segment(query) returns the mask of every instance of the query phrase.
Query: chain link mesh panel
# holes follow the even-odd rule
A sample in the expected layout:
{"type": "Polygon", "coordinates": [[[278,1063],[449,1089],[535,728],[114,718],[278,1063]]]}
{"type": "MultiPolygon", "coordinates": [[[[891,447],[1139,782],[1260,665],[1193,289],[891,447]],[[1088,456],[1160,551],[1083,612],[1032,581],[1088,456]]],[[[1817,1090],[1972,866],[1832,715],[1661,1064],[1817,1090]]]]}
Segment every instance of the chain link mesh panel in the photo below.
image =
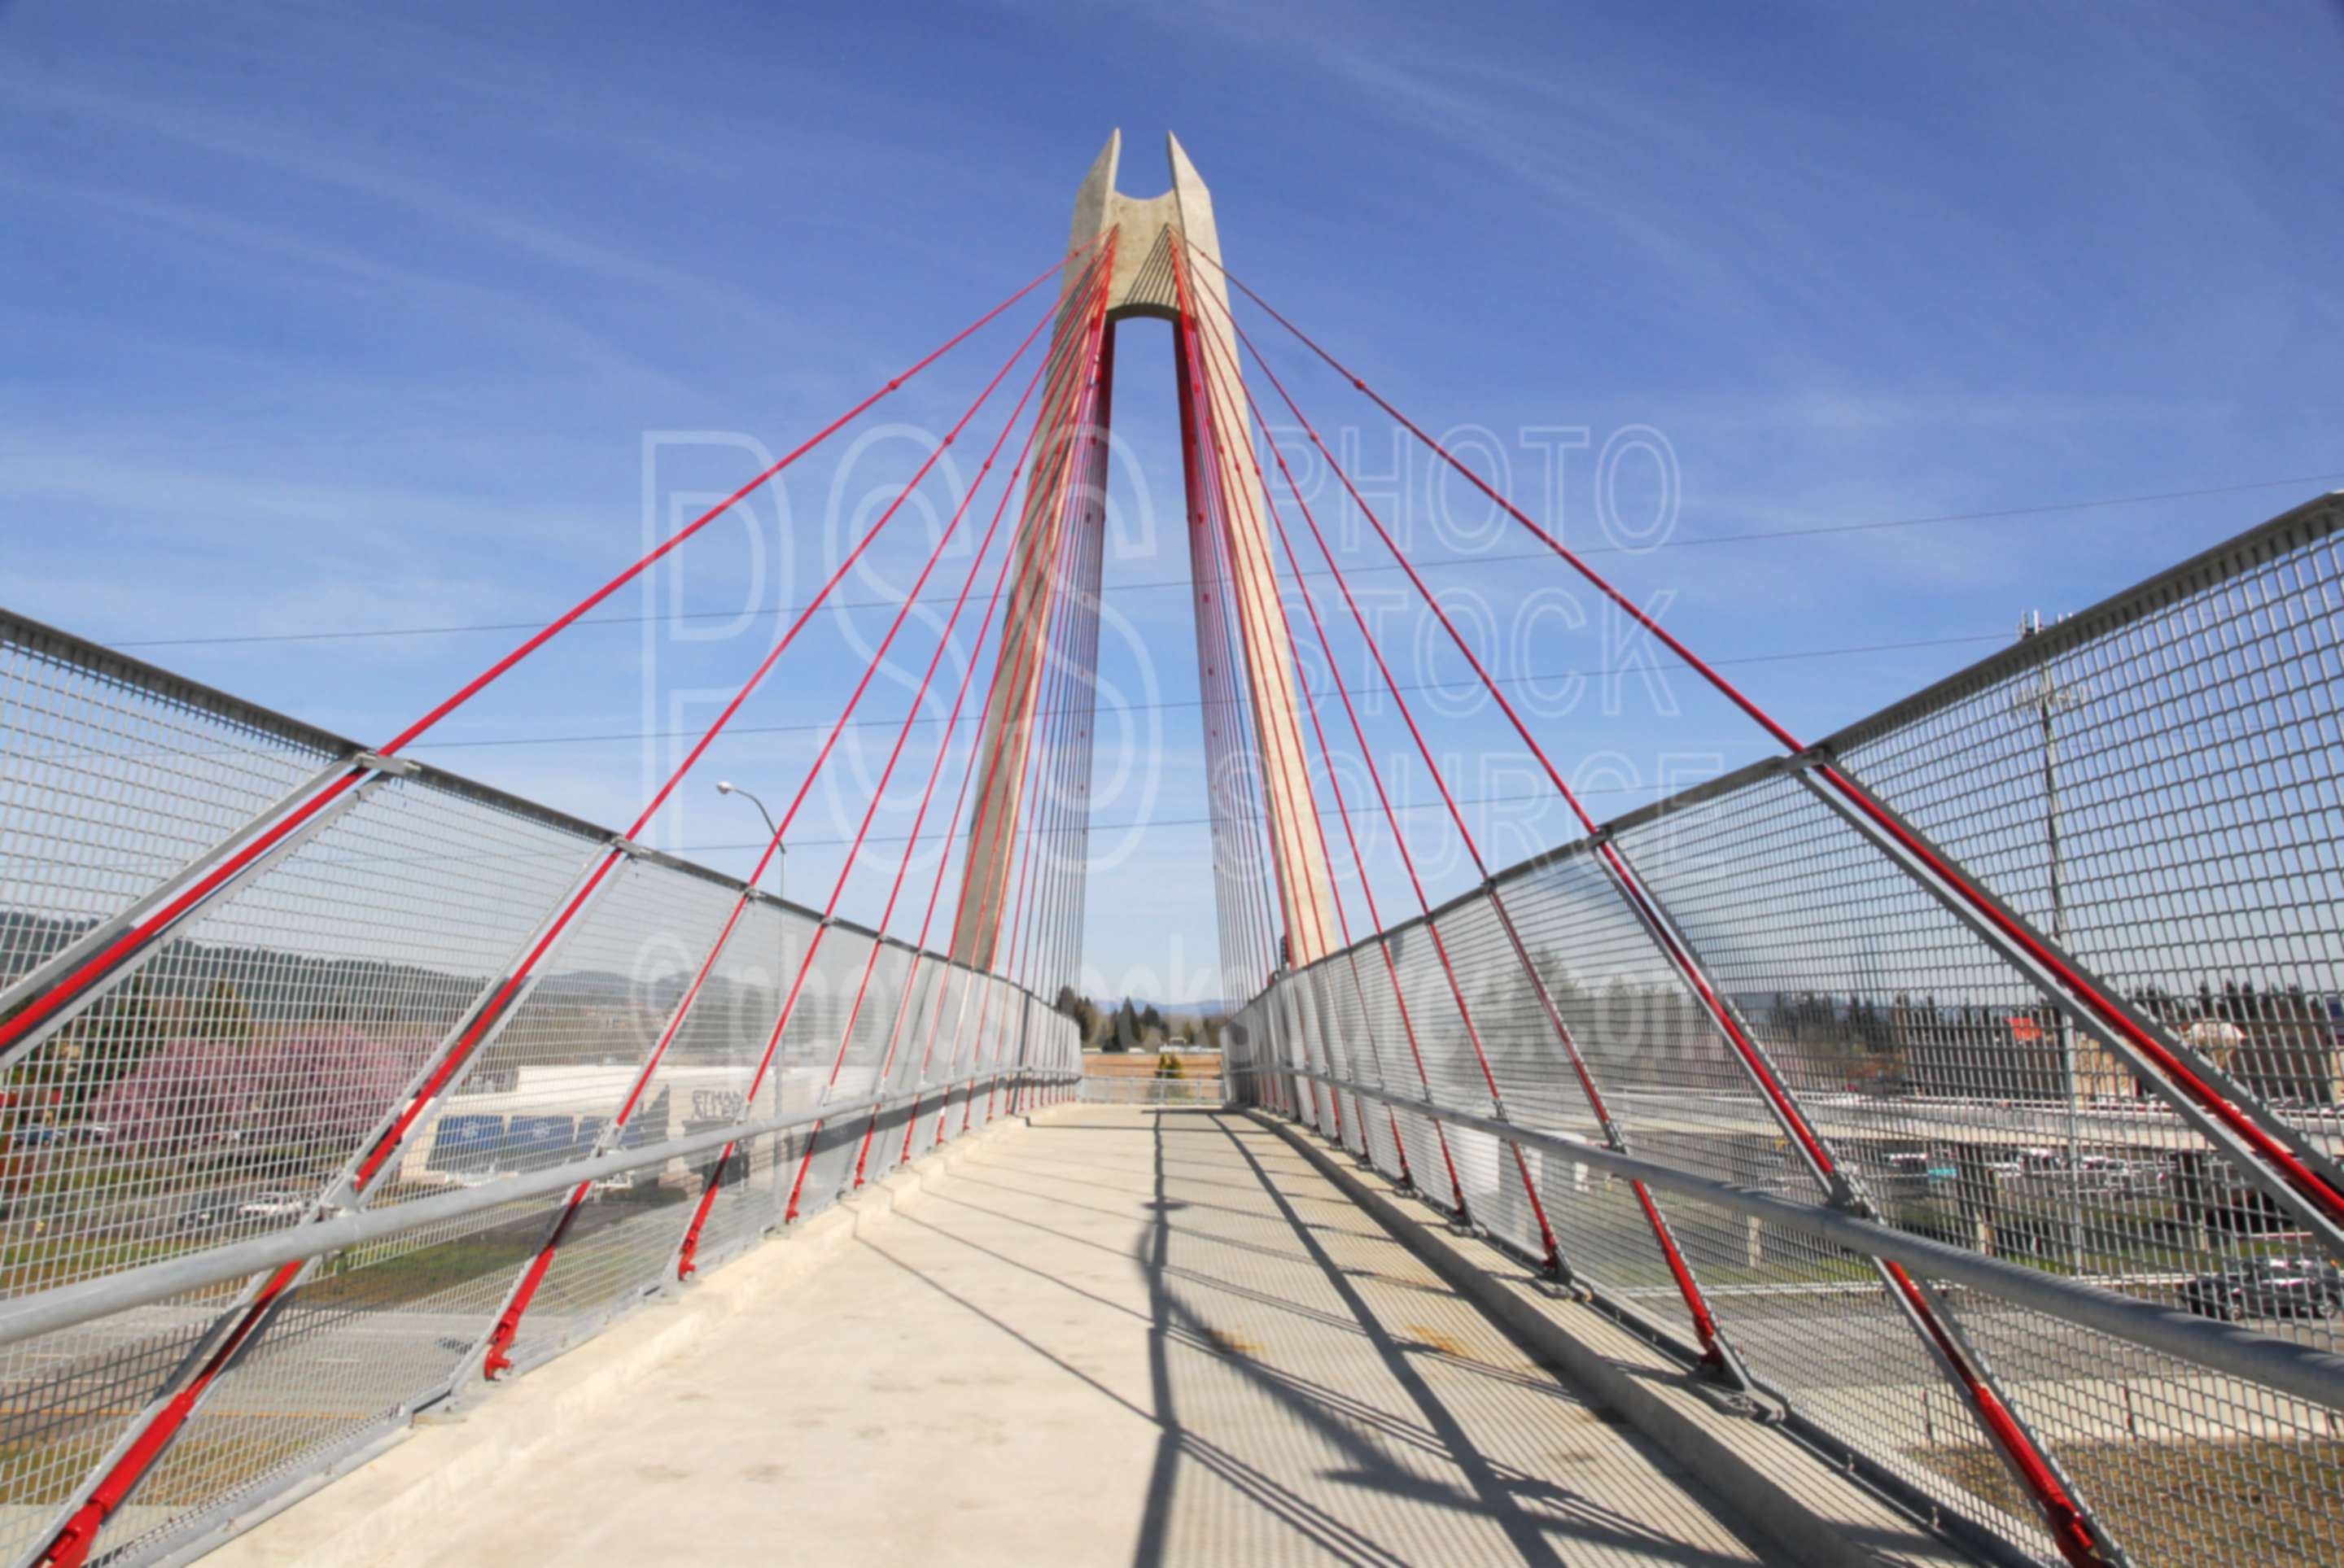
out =
{"type": "MultiPolygon", "coordinates": [[[[1793,768],[1745,772],[1622,819],[1606,833],[1668,930],[1657,937],[1590,842],[1501,875],[1492,885],[1632,1152],[1687,1172],[1805,1202],[1828,1201],[1735,1050],[1669,956],[1678,941],[1882,1221],[1921,1236],[2335,1352],[2344,1273],[2226,1158],[2140,1087],[2110,1043],[2056,1010],[2034,981],[1803,783],[1793,768]]],[[[2344,1149],[2344,637],[2335,498],[2323,498],[1836,736],[1822,750],[1899,811],[1973,878],[2318,1149],[2344,1149]]],[[[1972,1292],[1940,1292],[1942,1311],[2109,1533],[2140,1564],[2329,1561],[2344,1531],[2344,1458],[2332,1410],[1972,1292]]],[[[2035,1510],[1864,1260],[1794,1228],[1670,1198],[1667,1214],[1712,1308],[1753,1370],[1828,1434],[2025,1552],[2048,1553],[2035,1510]]],[[[1278,982],[1313,997],[1311,1057],[1337,1079],[1485,1116],[1489,1098],[1415,922],[1278,982]],[[1392,952],[1424,1062],[1423,1080],[1368,1065],[1399,1024],[1390,995],[1346,1007],[1347,966],[1378,967],[1392,952]]],[[[1605,1133],[1487,892],[1438,917],[1509,1117],[1543,1133],[1595,1145],[1605,1133]]],[[[1540,1194],[1574,1269],[1659,1322],[1676,1289],[1629,1185],[1550,1149],[1534,1164],[1540,1194]]],[[[1294,1062],[1267,992],[1237,1020],[1239,1093],[1276,1104],[1269,1071],[1294,1062]]],[[[1487,1135],[1452,1126],[1448,1140],[1477,1217],[1520,1246],[1519,1221],[1485,1186],[1487,1135]]],[[[1412,1175],[1426,1192],[1430,1139],[1401,1111],[1412,1175]]]]}
{"type": "Polygon", "coordinates": [[[0,611],[0,999],[17,980],[132,905],[169,876],[236,834],[323,767],[355,749],[331,738],[0,611]]]}
{"type": "MultiPolygon", "coordinates": [[[[585,893],[607,833],[428,769],[371,772],[14,1047],[0,1090],[0,1291],[18,1298],[276,1233],[354,1204],[380,1213],[587,1159],[599,1146],[622,1152],[813,1105],[828,1074],[871,939],[834,929],[764,1091],[751,1103],[747,1085],[817,923],[802,910],[751,900],[622,1131],[614,1124],[662,1030],[743,891],[732,881],[631,854],[585,893]],[[572,898],[584,898],[500,1014],[490,1009],[572,898]],[[426,1081],[440,1087],[394,1144],[381,1141],[426,1081]],[[377,1146],[390,1156],[354,1198],[347,1181],[377,1146]]],[[[0,1550],[35,1552],[236,1328],[251,1327],[97,1539],[98,1560],[139,1563],[185,1551],[230,1517],[393,1432],[416,1410],[478,1375],[486,1332],[567,1203],[567,1194],[486,1206],[314,1261],[265,1313],[251,1309],[264,1274],[108,1313],[0,1349],[0,1550]]],[[[0,613],[0,1014],[39,999],[127,911],[156,908],[359,755],[349,743],[0,613]]],[[[672,1278],[673,1253],[713,1156],[594,1183],[520,1325],[517,1360],[542,1359],[672,1278]]],[[[909,950],[881,950],[836,1093],[846,1103],[875,1091],[895,1018],[943,1023],[955,990],[995,992],[992,1061],[1014,1086],[1026,993],[927,956],[913,999],[909,950]]],[[[777,1224],[808,1139],[803,1131],[756,1133],[735,1154],[699,1254],[707,1268],[777,1224]]],[[[1076,1065],[1070,1023],[1037,1010],[1025,1065],[1068,1077],[1076,1065]]],[[[845,1117],[811,1208],[848,1181],[867,1111],[845,1117]]],[[[899,1161],[909,1104],[884,1108],[895,1143],[872,1161],[881,1174],[899,1161]]],[[[887,1072],[907,1089],[921,1079],[917,1039],[887,1072]]]]}

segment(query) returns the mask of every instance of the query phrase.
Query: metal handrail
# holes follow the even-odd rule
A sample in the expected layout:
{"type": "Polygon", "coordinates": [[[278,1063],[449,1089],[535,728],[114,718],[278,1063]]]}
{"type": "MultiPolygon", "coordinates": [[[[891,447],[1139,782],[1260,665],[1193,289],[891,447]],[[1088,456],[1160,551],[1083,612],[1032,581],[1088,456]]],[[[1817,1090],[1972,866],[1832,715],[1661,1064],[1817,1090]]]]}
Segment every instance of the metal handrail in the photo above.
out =
{"type": "Polygon", "coordinates": [[[2103,1289],[1961,1249],[1831,1208],[1788,1200],[1698,1175],[1606,1147],[1486,1115],[1460,1111],[1308,1069],[1275,1064],[1240,1068],[1238,1072],[1309,1080],[1436,1121],[1484,1131],[1741,1214],[1808,1232],[1856,1253],[1897,1262],[1925,1277],[1951,1282],[2009,1302],[2334,1410],[2344,1411],[2344,1356],[2143,1302],[2103,1289]]]}
{"type": "Polygon", "coordinates": [[[1003,1074],[977,1071],[943,1085],[932,1084],[712,1130],[526,1174],[495,1178],[478,1187],[379,1210],[357,1211],[248,1240],[56,1288],[0,1303],[0,1347],[184,1293],[267,1271],[288,1262],[352,1248],[525,1200],[559,1193],[587,1182],[715,1150],[732,1141],[792,1131],[866,1111],[882,1111],[942,1091],[946,1094],[991,1078],[1014,1082],[1069,1082],[1079,1075],[1027,1070],[1003,1074]]]}

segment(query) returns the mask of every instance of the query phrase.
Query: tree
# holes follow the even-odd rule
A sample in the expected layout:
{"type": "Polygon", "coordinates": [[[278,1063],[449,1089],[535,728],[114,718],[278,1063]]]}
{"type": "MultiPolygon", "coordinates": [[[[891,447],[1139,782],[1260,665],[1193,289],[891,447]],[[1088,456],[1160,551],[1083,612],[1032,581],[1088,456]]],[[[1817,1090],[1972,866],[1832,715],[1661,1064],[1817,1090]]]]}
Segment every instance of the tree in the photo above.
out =
{"type": "Polygon", "coordinates": [[[150,1052],[159,1033],[164,1009],[157,1004],[146,973],[138,973],[113,990],[60,1031],[52,1045],[36,1052],[18,1071],[18,1081],[57,1091],[68,1113],[99,1096],[110,1085],[132,1074],[150,1052]]]}
{"type": "Polygon", "coordinates": [[[216,1141],[237,1126],[250,1098],[250,1080],[244,1050],[227,1041],[184,1037],[160,1044],[101,1094],[94,1106],[96,1120],[111,1126],[116,1142],[125,1145],[177,1149],[216,1141]]]}
{"type": "Polygon", "coordinates": [[[1054,1005],[1055,1010],[1073,1020],[1076,1026],[1079,1037],[1086,1045],[1091,1044],[1097,1030],[1098,1020],[1097,1009],[1088,999],[1081,996],[1069,986],[1062,986],[1054,1005]]]}
{"type": "Polygon", "coordinates": [[[136,1068],[112,1084],[96,1104],[96,1118],[112,1126],[116,1141],[162,1151],[184,1150],[236,1135],[273,1148],[348,1141],[366,1131],[386,1112],[430,1048],[429,1039],[379,1040],[347,1025],[329,1025],[261,1041],[196,1037],[171,1039],[146,1053],[136,1068]]]}

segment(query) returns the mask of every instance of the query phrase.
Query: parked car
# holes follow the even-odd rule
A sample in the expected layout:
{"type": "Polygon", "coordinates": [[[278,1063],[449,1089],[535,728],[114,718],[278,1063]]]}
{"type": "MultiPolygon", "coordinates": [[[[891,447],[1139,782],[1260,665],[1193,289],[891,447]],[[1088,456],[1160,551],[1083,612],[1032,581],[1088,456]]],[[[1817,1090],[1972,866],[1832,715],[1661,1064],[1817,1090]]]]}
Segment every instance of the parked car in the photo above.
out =
{"type": "Polygon", "coordinates": [[[2159,1191],[2169,1180],[2169,1172],[2160,1162],[2127,1160],[2110,1156],[2085,1155],[2078,1160],[2079,1179],[2086,1184],[2125,1192],[2147,1193],[2159,1191]]]}
{"type": "Polygon", "coordinates": [[[1959,1176],[1958,1166],[1952,1156],[1942,1151],[1899,1151],[1887,1153],[1883,1160],[1886,1177],[1893,1182],[1904,1184],[1908,1191],[1913,1187],[1933,1187],[1955,1181],[1959,1176]]]}
{"type": "Polygon", "coordinates": [[[298,1218],[307,1211],[309,1199],[303,1194],[279,1191],[269,1191],[260,1192],[238,1207],[237,1213],[244,1218],[273,1219],[298,1218]]]}
{"type": "Polygon", "coordinates": [[[216,1192],[196,1200],[183,1212],[179,1221],[180,1229],[189,1231],[210,1231],[230,1224],[242,1215],[243,1202],[240,1194],[216,1192]]]}
{"type": "Polygon", "coordinates": [[[2296,1258],[2262,1259],[2190,1280],[2180,1288],[2182,1302],[2193,1312],[2228,1321],[2250,1317],[2334,1317],[2344,1305],[2344,1270],[2320,1260],[2296,1258]]]}
{"type": "Polygon", "coordinates": [[[2012,1157],[1990,1162],[1986,1168],[1995,1177],[2005,1180],[2047,1177],[2066,1173],[2066,1157],[2057,1151],[2046,1148],[2021,1148],[2012,1157]]]}

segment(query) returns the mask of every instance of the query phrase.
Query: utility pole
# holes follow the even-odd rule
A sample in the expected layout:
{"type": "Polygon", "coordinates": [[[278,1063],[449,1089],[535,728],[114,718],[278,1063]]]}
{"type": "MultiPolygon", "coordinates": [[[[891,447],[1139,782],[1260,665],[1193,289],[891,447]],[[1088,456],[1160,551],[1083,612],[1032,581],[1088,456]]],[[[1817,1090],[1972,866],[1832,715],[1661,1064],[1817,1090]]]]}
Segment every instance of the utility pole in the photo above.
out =
{"type": "MultiPolygon", "coordinates": [[[[2024,717],[2031,714],[2039,727],[2051,933],[2053,941],[2064,950],[2066,940],[2058,797],[2056,715],[2082,702],[2082,688],[2057,682],[2048,657],[2040,663],[2031,682],[2022,686],[2010,699],[2013,711],[2024,717]]],[[[2068,1234],[2071,1271],[2079,1277],[2084,1271],[2080,1201],[2082,1179],[2078,1120],[2081,1086],[2078,1079],[2074,1024],[2066,1012],[2056,1012],[2066,1104],[2068,1234]]],[[[2039,611],[2028,611],[2020,620],[2017,638],[2022,644],[2041,636],[2043,626],[2039,611]]]]}

